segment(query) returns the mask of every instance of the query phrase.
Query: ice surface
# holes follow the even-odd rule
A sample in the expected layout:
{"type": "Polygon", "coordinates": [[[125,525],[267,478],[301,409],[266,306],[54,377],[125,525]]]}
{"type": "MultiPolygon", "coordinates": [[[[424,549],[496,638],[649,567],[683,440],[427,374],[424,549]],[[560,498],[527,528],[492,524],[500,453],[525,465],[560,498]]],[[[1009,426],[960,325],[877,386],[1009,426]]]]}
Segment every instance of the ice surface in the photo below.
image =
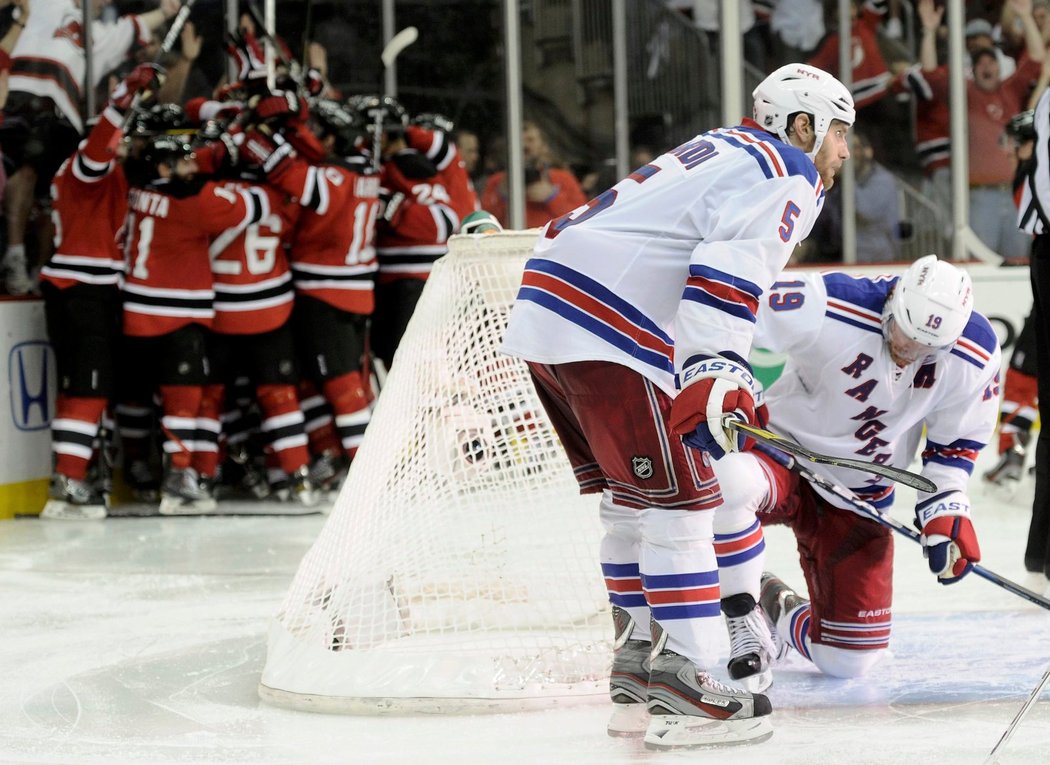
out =
{"type": "MultiPolygon", "coordinates": [[[[295,712],[266,705],[256,695],[269,619],[282,599],[301,558],[323,524],[321,517],[115,518],[101,523],[48,522],[25,518],[0,524],[0,763],[106,763],[206,763],[260,765],[283,763],[457,763],[559,763],[617,765],[624,763],[715,762],[731,765],[914,763],[918,765],[982,763],[1050,662],[1050,613],[973,576],[951,588],[938,585],[925,567],[919,546],[897,537],[892,655],[863,680],[843,681],[822,677],[796,656],[778,670],[773,689],[775,735],[766,743],[713,752],[649,753],[636,741],[606,737],[607,704],[563,705],[529,713],[442,717],[345,717],[295,712]]],[[[1028,478],[1013,496],[975,489],[976,522],[987,568],[1027,585],[1021,561],[1032,493],[1028,478]]],[[[1002,765],[1050,763],[1050,694],[1047,690],[1000,755],[1002,765]]],[[[798,587],[802,582],[792,538],[782,529],[769,529],[767,567],[798,587]]],[[[894,514],[909,519],[910,495],[902,491],[894,514]]]]}

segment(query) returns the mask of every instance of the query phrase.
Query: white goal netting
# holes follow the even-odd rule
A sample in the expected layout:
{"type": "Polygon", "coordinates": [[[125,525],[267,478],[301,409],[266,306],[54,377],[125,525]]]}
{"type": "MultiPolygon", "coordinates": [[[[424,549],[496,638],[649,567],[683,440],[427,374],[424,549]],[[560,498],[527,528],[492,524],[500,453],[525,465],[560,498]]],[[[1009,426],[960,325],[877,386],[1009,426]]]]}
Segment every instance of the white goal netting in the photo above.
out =
{"type": "Polygon", "coordinates": [[[495,710],[607,692],[612,626],[597,554],[600,531],[596,495],[579,496],[571,468],[535,394],[524,363],[497,352],[535,231],[453,237],[449,254],[436,265],[400,347],[363,442],[332,513],[304,560],[270,629],[267,659],[259,690],[265,700],[297,707],[344,712],[495,710]]]}

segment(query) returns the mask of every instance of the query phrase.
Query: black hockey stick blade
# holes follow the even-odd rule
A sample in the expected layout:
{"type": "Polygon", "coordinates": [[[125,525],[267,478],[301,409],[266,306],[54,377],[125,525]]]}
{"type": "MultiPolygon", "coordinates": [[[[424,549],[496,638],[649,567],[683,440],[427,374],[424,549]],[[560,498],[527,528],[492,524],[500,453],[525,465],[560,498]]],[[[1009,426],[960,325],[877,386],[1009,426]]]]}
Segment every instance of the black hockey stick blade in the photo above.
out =
{"type": "Polygon", "coordinates": [[[747,424],[734,417],[728,417],[725,421],[726,426],[744,433],[757,441],[774,447],[794,456],[803,458],[809,461],[868,472],[888,478],[898,483],[929,493],[938,491],[936,484],[923,476],[900,468],[859,460],[820,454],[770,431],[747,424]]]}
{"type": "MultiPolygon", "coordinates": [[[[847,489],[822,477],[793,461],[791,468],[812,484],[840,497],[864,514],[881,524],[921,545],[921,540],[919,532],[857,497],[847,489]]],[[[1020,597],[1044,608],[1050,610],[1050,600],[974,562],[971,568],[972,573],[1020,597]]]]}

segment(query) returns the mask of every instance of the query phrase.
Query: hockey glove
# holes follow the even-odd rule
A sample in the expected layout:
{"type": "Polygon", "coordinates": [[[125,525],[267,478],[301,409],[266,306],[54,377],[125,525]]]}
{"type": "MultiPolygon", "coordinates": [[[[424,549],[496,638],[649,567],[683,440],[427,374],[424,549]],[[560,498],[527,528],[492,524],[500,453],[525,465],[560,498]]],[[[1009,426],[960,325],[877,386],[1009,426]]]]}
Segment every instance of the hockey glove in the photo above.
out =
{"type": "Polygon", "coordinates": [[[393,155],[390,160],[405,178],[411,180],[422,180],[434,177],[438,172],[436,165],[425,155],[413,149],[405,149],[393,155]]]}
{"type": "Polygon", "coordinates": [[[250,129],[241,136],[237,136],[239,143],[239,152],[244,161],[259,166],[269,179],[275,180],[289,168],[293,151],[291,145],[286,142],[279,133],[269,137],[255,129],[250,129]]]}
{"type": "Polygon", "coordinates": [[[968,498],[960,492],[949,492],[931,498],[916,506],[916,525],[921,531],[920,538],[930,569],[942,584],[951,584],[959,580],[971,570],[973,564],[980,560],[980,549],[970,518],[970,506],[968,498]]]}
{"type": "Polygon", "coordinates": [[[146,98],[161,87],[165,78],[165,72],[160,66],[150,63],[142,63],[135,67],[124,80],[119,83],[112,92],[110,98],[112,106],[123,113],[131,107],[136,97],[146,98]]]}
{"type": "Polygon", "coordinates": [[[404,212],[405,206],[405,194],[401,192],[392,192],[387,189],[380,189],[380,219],[388,228],[396,228],[404,212]]]}
{"type": "Polygon", "coordinates": [[[267,121],[275,119],[286,119],[305,116],[305,101],[292,91],[275,91],[263,97],[253,98],[250,103],[255,113],[261,121],[267,121]]]}
{"type": "Polygon", "coordinates": [[[672,402],[670,421],[673,432],[682,436],[685,445],[709,452],[714,459],[721,459],[727,452],[742,450],[745,439],[744,435],[725,427],[726,416],[735,416],[749,424],[761,424],[756,413],[756,398],[760,398],[758,384],[746,365],[721,356],[700,357],[683,370],[681,377],[684,388],[672,402]]]}

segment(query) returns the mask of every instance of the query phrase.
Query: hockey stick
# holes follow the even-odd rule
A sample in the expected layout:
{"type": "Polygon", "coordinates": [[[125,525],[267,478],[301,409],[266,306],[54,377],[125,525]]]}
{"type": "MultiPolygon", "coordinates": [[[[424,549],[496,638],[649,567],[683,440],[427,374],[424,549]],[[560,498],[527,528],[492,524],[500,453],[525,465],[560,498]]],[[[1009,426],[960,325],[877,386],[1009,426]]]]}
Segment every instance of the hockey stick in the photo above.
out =
{"type": "Polygon", "coordinates": [[[1011,738],[1015,729],[1028,713],[1050,679],[1050,668],[1048,668],[1037,685],[1010,723],[1000,739],[993,748],[984,762],[984,765],[998,765],[997,753],[1011,738]]]}
{"type": "MultiPolygon", "coordinates": [[[[784,463],[812,484],[840,497],[865,515],[921,545],[920,532],[879,510],[869,503],[860,499],[847,489],[814,473],[801,465],[793,458],[789,458],[790,464],[784,463]]],[[[973,573],[1014,594],[1046,609],[1050,610],[1050,600],[976,563],[972,563],[971,568],[973,573]]]]}
{"type": "Polygon", "coordinates": [[[801,457],[815,463],[820,463],[868,472],[888,478],[894,481],[931,494],[937,490],[936,484],[923,476],[896,467],[847,458],[843,458],[826,455],[815,452],[773,432],[747,424],[734,416],[730,416],[725,419],[725,425],[744,433],[755,440],[797,457],[801,457]]]}
{"type": "Polygon", "coordinates": [[[265,16],[259,10],[253,0],[249,0],[245,5],[246,11],[251,18],[257,39],[271,46],[275,56],[280,60],[281,64],[290,70],[292,62],[285,53],[284,47],[270,34],[265,22],[265,16]]]}
{"type": "Polygon", "coordinates": [[[396,33],[385,46],[382,51],[380,57],[385,69],[389,69],[403,50],[415,42],[418,38],[418,29],[413,26],[408,26],[396,33]]]}
{"type": "MultiPolygon", "coordinates": [[[[170,52],[188,20],[196,0],[186,0],[173,19],[169,28],[161,43],[158,53],[153,57],[153,63],[158,64],[163,56],[170,52]]],[[[121,125],[122,132],[125,132],[131,121],[139,108],[142,97],[140,93],[136,93],[121,125]]]]}
{"type": "MultiPolygon", "coordinates": [[[[394,34],[384,47],[380,56],[383,67],[383,80],[380,84],[380,93],[387,93],[387,78],[390,70],[401,53],[418,39],[418,29],[414,26],[408,26],[394,34]]],[[[382,109],[376,110],[372,132],[373,155],[372,160],[375,171],[379,172],[382,161],[382,148],[383,120],[382,109]]]]}

